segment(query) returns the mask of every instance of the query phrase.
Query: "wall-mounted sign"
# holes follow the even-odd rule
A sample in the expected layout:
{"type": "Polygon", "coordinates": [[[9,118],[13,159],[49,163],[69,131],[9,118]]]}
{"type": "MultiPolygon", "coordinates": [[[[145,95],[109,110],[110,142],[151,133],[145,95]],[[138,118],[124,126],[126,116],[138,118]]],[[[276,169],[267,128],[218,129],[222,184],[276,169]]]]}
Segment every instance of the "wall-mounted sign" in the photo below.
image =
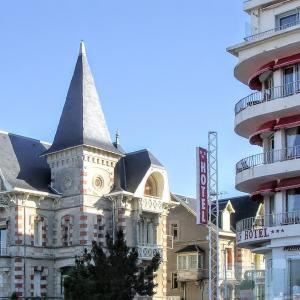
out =
{"type": "Polygon", "coordinates": [[[207,183],[208,179],[207,172],[207,150],[203,148],[197,147],[196,151],[197,171],[197,188],[196,186],[197,194],[197,224],[207,224],[208,222],[208,200],[207,183]]]}
{"type": "Polygon", "coordinates": [[[279,238],[285,235],[285,231],[284,227],[262,227],[258,228],[255,228],[238,232],[237,232],[236,236],[236,240],[238,244],[241,243],[245,243],[258,240],[257,241],[266,239],[279,238]]]}

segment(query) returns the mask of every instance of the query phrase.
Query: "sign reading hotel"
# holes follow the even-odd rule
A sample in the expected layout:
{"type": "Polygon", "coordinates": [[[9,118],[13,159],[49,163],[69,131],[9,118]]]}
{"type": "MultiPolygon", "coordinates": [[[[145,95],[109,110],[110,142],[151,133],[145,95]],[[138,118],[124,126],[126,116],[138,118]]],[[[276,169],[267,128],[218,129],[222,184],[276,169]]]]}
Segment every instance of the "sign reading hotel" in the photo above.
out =
{"type": "Polygon", "coordinates": [[[281,238],[285,236],[288,229],[289,228],[279,227],[262,227],[258,228],[255,228],[246,230],[239,232],[237,232],[236,238],[237,244],[245,243],[254,241],[272,239],[277,238],[281,238]]]}
{"type": "Polygon", "coordinates": [[[208,200],[207,183],[208,179],[207,172],[207,150],[203,148],[198,147],[196,148],[197,174],[197,224],[207,224],[208,222],[208,200]]]}

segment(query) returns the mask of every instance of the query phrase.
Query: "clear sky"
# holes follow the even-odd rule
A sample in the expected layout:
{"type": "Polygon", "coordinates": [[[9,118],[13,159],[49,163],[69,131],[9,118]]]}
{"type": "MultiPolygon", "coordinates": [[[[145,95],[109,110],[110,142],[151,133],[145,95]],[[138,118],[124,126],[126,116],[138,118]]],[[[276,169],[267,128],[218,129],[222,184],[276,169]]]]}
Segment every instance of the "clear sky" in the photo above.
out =
{"type": "Polygon", "coordinates": [[[0,93],[0,129],[46,141],[52,142],[62,109],[77,57],[80,39],[85,41],[89,61],[97,86],[112,138],[119,127],[122,145],[127,152],[148,148],[167,168],[172,192],[195,196],[195,146],[207,146],[207,132],[212,129],[219,132],[219,164],[220,190],[227,192],[226,197],[237,195],[234,186],[234,169],[236,161],[246,156],[257,153],[260,149],[249,145],[247,140],[233,134],[234,104],[241,98],[249,94],[250,90],[233,78],[233,69],[237,60],[225,51],[226,47],[241,42],[245,32],[246,15],[242,10],[242,1],[162,0],[80,0],[65,0],[21,1],[11,0],[1,2],[0,19],[1,52],[0,93]]]}

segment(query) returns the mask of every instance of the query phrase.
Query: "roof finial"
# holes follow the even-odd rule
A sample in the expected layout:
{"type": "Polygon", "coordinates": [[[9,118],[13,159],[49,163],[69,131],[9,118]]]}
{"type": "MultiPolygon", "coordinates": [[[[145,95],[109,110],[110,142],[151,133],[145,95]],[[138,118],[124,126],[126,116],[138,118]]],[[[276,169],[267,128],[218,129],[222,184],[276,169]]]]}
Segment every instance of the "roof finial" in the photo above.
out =
{"type": "Polygon", "coordinates": [[[118,145],[119,145],[119,137],[120,137],[119,133],[119,129],[116,130],[115,139],[115,144],[118,145]]]}
{"type": "Polygon", "coordinates": [[[85,46],[83,40],[81,40],[80,44],[80,48],[79,55],[86,55],[86,51],[85,46]]]}

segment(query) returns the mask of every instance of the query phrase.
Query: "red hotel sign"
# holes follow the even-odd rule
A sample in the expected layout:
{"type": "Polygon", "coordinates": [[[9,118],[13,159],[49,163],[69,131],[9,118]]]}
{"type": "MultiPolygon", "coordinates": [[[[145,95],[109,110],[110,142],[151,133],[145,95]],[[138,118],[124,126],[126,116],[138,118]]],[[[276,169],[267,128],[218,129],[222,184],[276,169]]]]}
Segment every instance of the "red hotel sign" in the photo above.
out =
{"type": "Polygon", "coordinates": [[[207,194],[208,196],[207,189],[207,150],[203,148],[197,147],[196,151],[197,159],[197,224],[207,224],[208,222],[208,199],[207,194]]]}

